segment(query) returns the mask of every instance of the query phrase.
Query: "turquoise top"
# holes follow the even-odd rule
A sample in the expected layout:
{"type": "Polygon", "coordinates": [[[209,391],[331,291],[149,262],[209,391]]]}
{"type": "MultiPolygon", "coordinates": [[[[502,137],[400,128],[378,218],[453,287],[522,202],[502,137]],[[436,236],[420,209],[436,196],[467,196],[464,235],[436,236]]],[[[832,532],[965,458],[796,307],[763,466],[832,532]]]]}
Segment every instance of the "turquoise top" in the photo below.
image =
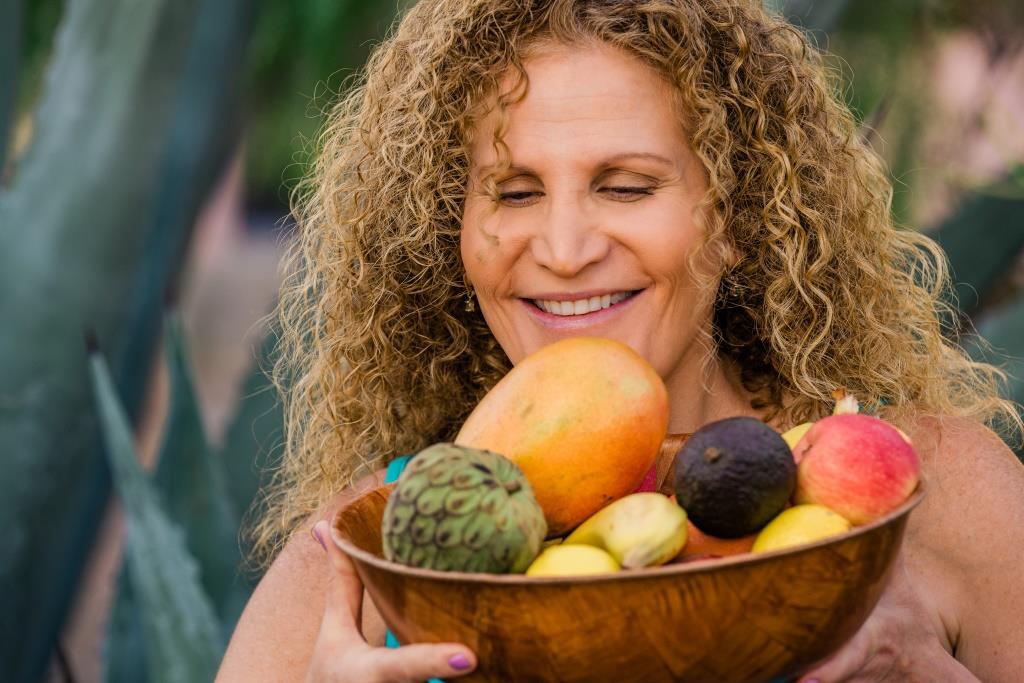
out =
{"type": "MultiPolygon", "coordinates": [[[[396,481],[412,456],[407,455],[400,457],[389,463],[386,472],[385,479],[385,483],[392,483],[396,481]]],[[[386,646],[390,648],[398,648],[400,644],[392,632],[388,629],[386,635],[386,646]]],[[[439,679],[430,679],[427,683],[445,683],[439,679]]]]}

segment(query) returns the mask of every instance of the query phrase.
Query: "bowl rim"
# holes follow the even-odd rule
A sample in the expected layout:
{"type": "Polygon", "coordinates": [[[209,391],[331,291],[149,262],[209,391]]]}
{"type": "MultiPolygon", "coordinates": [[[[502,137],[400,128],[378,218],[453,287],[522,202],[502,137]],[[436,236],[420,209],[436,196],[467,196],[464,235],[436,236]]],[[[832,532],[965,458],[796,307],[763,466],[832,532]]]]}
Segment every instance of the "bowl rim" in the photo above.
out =
{"type": "Polygon", "coordinates": [[[359,548],[338,529],[338,519],[347,507],[357,503],[365,497],[393,487],[390,483],[373,488],[354,499],[335,513],[330,530],[331,540],[346,554],[383,571],[434,581],[458,583],[478,583],[492,585],[523,586],[542,585],[576,585],[590,583],[643,580],[651,578],[701,573],[744,565],[771,562],[784,557],[811,552],[819,548],[842,543],[895,522],[920,504],[926,493],[926,487],[921,477],[915,489],[901,505],[883,516],[865,525],[857,526],[846,532],[807,544],[758,553],[747,552],[720,558],[710,558],[637,569],[629,569],[603,574],[575,576],[527,576],[523,574],[500,574],[435,570],[409,566],[390,561],[359,548]]]}

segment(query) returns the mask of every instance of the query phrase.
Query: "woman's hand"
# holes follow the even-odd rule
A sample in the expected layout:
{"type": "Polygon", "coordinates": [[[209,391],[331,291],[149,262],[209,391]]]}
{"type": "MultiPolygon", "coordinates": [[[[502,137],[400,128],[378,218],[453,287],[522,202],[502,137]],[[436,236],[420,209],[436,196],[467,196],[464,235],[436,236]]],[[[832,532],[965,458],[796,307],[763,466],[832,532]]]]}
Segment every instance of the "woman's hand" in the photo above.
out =
{"type": "Polygon", "coordinates": [[[876,683],[914,682],[973,683],[980,681],[949,653],[944,645],[946,640],[915,591],[901,554],[896,561],[891,578],[875,609],[854,637],[827,661],[799,679],[799,683],[876,683]]]}
{"type": "Polygon", "coordinates": [[[471,672],[475,666],[475,655],[464,646],[457,644],[415,644],[394,649],[374,647],[367,643],[359,628],[362,607],[363,587],[352,562],[330,539],[328,522],[322,521],[313,526],[313,534],[326,550],[329,575],[325,609],[306,679],[310,683],[421,683],[430,678],[453,678],[471,672]]]}

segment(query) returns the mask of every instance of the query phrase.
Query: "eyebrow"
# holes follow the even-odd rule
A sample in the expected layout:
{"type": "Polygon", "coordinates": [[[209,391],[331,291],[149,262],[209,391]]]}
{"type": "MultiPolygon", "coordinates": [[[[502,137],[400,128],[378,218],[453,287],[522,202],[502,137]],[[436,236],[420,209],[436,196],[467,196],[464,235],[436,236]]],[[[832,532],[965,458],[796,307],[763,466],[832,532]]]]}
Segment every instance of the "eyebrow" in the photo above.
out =
{"type": "Polygon", "coordinates": [[[672,160],[664,156],[658,154],[647,152],[626,152],[614,155],[602,161],[600,168],[605,169],[620,162],[631,159],[640,159],[657,162],[665,165],[674,167],[677,164],[672,160]]]}
{"type": "MultiPolygon", "coordinates": [[[[598,171],[604,171],[624,161],[639,159],[655,162],[672,168],[676,168],[676,162],[664,156],[649,152],[624,152],[613,155],[602,160],[598,165],[598,171]]],[[[510,164],[506,170],[516,176],[525,175],[539,176],[534,169],[528,166],[517,164],[510,164]]],[[[482,177],[499,169],[497,163],[480,167],[474,172],[477,177],[482,177]]]]}

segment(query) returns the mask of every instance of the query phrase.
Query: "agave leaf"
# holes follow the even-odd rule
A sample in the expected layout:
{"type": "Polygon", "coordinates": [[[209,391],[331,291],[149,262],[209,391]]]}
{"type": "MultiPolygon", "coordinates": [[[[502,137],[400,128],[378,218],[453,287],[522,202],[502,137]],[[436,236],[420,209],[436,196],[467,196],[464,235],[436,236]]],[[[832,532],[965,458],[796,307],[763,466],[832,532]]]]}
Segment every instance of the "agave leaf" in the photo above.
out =
{"type": "Polygon", "coordinates": [[[1015,401],[1024,403],[1024,296],[1018,296],[1013,302],[986,316],[979,324],[977,329],[979,336],[985,340],[986,344],[975,343],[968,346],[973,357],[999,365],[1005,369],[1010,377],[1007,389],[1008,396],[1015,401]]]}
{"type": "Polygon", "coordinates": [[[241,560],[238,536],[239,518],[229,494],[222,458],[209,447],[192,378],[179,317],[172,313],[167,316],[166,350],[172,389],[172,410],[154,479],[167,502],[170,516],[185,528],[190,553],[200,562],[203,586],[221,618],[227,611],[236,617],[241,608],[234,599],[234,588],[241,560]]]}
{"type": "MultiPolygon", "coordinates": [[[[977,325],[978,335],[967,337],[964,345],[973,358],[994,364],[1002,368],[1008,374],[1007,397],[1020,404],[1024,404],[1024,295],[1019,295],[1014,301],[987,315],[977,325]]],[[[1020,460],[1024,463],[1024,445],[1016,442],[1007,443],[1015,452],[1020,460]]]]}
{"type": "Polygon", "coordinates": [[[1015,264],[1024,245],[1024,199],[979,193],[967,198],[935,231],[932,235],[944,249],[948,257],[954,283],[954,294],[961,312],[968,317],[976,317],[992,293],[993,288],[1015,264]]]}
{"type": "Polygon", "coordinates": [[[123,555],[120,569],[116,581],[115,596],[108,617],[106,637],[103,646],[102,663],[103,667],[102,680],[106,683],[130,683],[147,680],[147,663],[149,658],[147,654],[140,609],[129,572],[127,556],[123,555]]]}
{"type": "Polygon", "coordinates": [[[143,615],[143,634],[151,666],[151,680],[169,683],[187,683],[213,680],[224,648],[213,609],[200,584],[198,566],[187,550],[182,532],[168,517],[152,484],[139,466],[133,447],[131,427],[126,413],[117,395],[107,364],[99,353],[93,352],[90,358],[90,369],[110,466],[125,510],[126,528],[125,549],[131,581],[143,615]]]}
{"type": "Polygon", "coordinates": [[[276,390],[266,372],[270,357],[277,340],[277,336],[270,332],[264,340],[255,364],[242,387],[235,414],[227,432],[222,452],[224,464],[228,474],[228,487],[237,510],[248,516],[259,515],[257,494],[261,485],[265,484],[269,472],[278,464],[283,446],[283,414],[276,390]]]}
{"type": "Polygon", "coordinates": [[[6,152],[10,143],[10,133],[15,115],[15,105],[17,98],[21,43],[22,11],[21,0],[4,0],[0,5],[0,183],[2,183],[6,161],[6,152]]]}
{"type": "Polygon", "coordinates": [[[91,410],[87,367],[78,340],[81,329],[89,324],[106,340],[113,339],[123,313],[122,292],[129,291],[138,252],[137,220],[154,188],[152,169],[165,117],[159,109],[175,59],[172,52],[160,68],[144,69],[149,50],[168,52],[158,37],[162,4],[121,2],[69,2],[36,121],[34,141],[6,190],[0,194],[0,314],[14,334],[0,335],[0,377],[4,377],[0,414],[0,441],[6,445],[0,515],[12,530],[0,554],[0,586],[5,586],[0,626],[0,680],[37,681],[43,673],[107,499],[109,480],[97,443],[96,425],[91,410]],[[133,144],[121,145],[125,133],[133,144]]]}
{"type": "MultiPolygon", "coordinates": [[[[86,363],[78,340],[81,328],[91,326],[115,353],[117,376],[130,413],[138,410],[153,344],[150,320],[159,316],[159,297],[177,267],[191,222],[159,221],[160,210],[195,203],[206,174],[190,164],[209,164],[212,159],[186,155],[183,163],[164,165],[174,118],[190,112],[188,105],[171,106],[177,96],[189,90],[179,85],[199,9],[199,0],[79,0],[67,3],[35,121],[33,141],[0,196],[0,316],[15,334],[0,335],[0,443],[5,444],[0,514],[11,530],[0,553],[0,603],[0,680],[34,682],[43,674],[109,494],[109,471],[99,448],[86,363]],[[166,180],[172,171],[200,187],[187,190],[166,180]],[[158,274],[143,286],[135,286],[139,273],[158,274]],[[162,192],[177,193],[158,205],[155,198],[162,192]],[[150,238],[151,230],[177,232],[150,238]],[[161,252],[159,244],[178,245],[161,252]]],[[[220,75],[223,52],[210,55],[203,76],[220,75]]],[[[173,146],[189,144],[216,150],[205,136],[189,142],[178,136],[173,146]]],[[[234,76],[217,93],[229,97],[234,76]]]]}
{"type": "MultiPolygon", "coordinates": [[[[170,378],[170,405],[157,467],[153,479],[166,507],[169,518],[184,530],[188,551],[198,562],[203,590],[216,610],[220,623],[230,632],[226,617],[234,624],[248,594],[238,590],[241,556],[237,538],[238,518],[228,494],[221,459],[210,450],[190,369],[179,316],[171,311],[165,318],[164,343],[170,378]]],[[[105,679],[108,683],[137,681],[146,678],[147,662],[145,643],[140,637],[141,617],[126,567],[122,565],[106,646],[105,679]]]]}
{"type": "MultiPolygon", "coordinates": [[[[176,277],[179,265],[183,262],[194,224],[203,201],[219,176],[238,141],[239,131],[239,83],[253,0],[197,0],[193,15],[179,88],[172,103],[173,110],[166,136],[166,145],[159,170],[159,192],[155,197],[148,219],[147,239],[131,295],[125,334],[117,359],[118,372],[126,376],[147,377],[151,349],[160,329],[160,317],[155,307],[176,277]]],[[[128,398],[142,398],[140,394],[128,398]]]]}

